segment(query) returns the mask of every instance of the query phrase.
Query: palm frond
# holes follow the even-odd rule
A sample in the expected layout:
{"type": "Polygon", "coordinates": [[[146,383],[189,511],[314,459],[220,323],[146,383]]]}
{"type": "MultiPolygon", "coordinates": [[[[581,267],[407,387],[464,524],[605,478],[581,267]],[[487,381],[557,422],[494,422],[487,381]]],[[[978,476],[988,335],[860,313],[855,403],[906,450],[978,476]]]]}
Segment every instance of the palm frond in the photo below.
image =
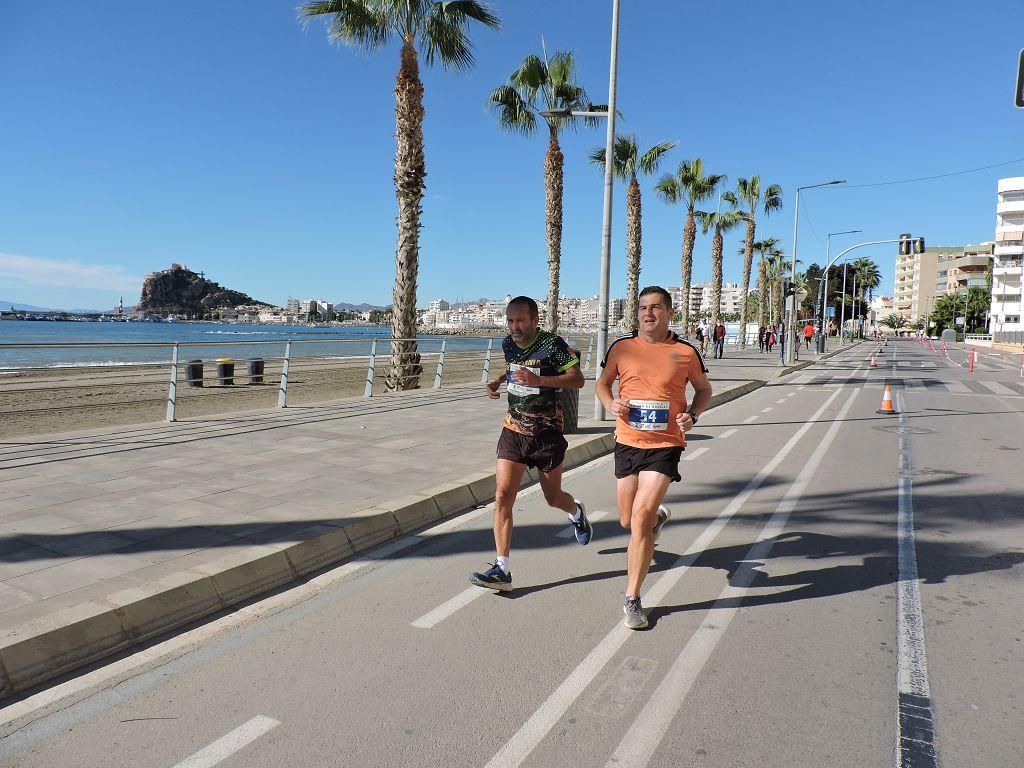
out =
{"type": "Polygon", "coordinates": [[[536,131],[536,118],[532,110],[516,89],[508,85],[497,87],[489,96],[487,102],[487,107],[497,115],[500,126],[509,132],[530,135],[536,131]]]}
{"type": "Polygon", "coordinates": [[[718,229],[722,232],[728,231],[747,219],[743,211],[734,210],[720,214],[717,223],[718,229]]]}
{"type": "Polygon", "coordinates": [[[563,51],[559,51],[554,53],[547,63],[547,67],[551,84],[555,87],[565,84],[572,84],[575,79],[576,68],[575,59],[571,52],[563,51]]]}
{"type": "Polygon", "coordinates": [[[677,177],[671,174],[664,174],[655,186],[655,190],[659,198],[663,200],[666,204],[675,205],[683,199],[683,193],[678,181],[677,177]]]}
{"type": "Polygon", "coordinates": [[[472,45],[467,33],[467,19],[455,13],[449,13],[444,10],[444,3],[434,3],[432,11],[425,19],[420,37],[420,42],[426,64],[433,65],[438,59],[445,69],[470,69],[475,62],[472,52],[472,45]]]}
{"type": "Polygon", "coordinates": [[[764,197],[763,209],[765,214],[769,215],[774,212],[781,210],[783,206],[783,192],[780,185],[774,184],[768,187],[765,192],[764,197]]]}
{"type": "Polygon", "coordinates": [[[738,207],[739,203],[738,199],[734,193],[730,191],[722,194],[721,199],[733,207],[734,209],[738,207]]]}
{"type": "Polygon", "coordinates": [[[716,226],[718,215],[716,212],[693,211],[693,214],[700,225],[703,234],[707,234],[710,230],[716,226]]]}
{"type": "Polygon", "coordinates": [[[322,16],[330,16],[328,23],[328,38],[332,43],[349,45],[366,52],[371,52],[385,45],[397,28],[398,20],[385,9],[375,5],[371,5],[361,0],[315,0],[303,4],[298,9],[298,14],[301,21],[307,25],[315,18],[322,16]]]}
{"type": "Polygon", "coordinates": [[[603,169],[605,165],[606,157],[606,147],[594,147],[588,154],[588,158],[589,162],[603,169]]]}
{"type": "Polygon", "coordinates": [[[531,104],[536,103],[536,94],[548,83],[548,72],[545,63],[537,55],[527,55],[509,78],[509,83],[523,94],[531,104]]]}
{"type": "Polygon", "coordinates": [[[677,142],[671,141],[666,141],[655,145],[640,157],[637,162],[637,170],[644,175],[650,175],[656,172],[662,158],[677,145],[677,142]]]}

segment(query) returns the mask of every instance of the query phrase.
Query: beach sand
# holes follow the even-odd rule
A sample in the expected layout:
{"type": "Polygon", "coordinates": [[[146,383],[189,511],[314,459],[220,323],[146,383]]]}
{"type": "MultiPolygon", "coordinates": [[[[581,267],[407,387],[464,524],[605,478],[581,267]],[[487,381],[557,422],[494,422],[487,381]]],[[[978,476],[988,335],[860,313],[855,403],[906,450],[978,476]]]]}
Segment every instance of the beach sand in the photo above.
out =
{"type": "MultiPolygon", "coordinates": [[[[166,417],[170,365],[125,367],[98,367],[25,371],[0,376],[0,439],[159,421],[166,417]]],[[[233,386],[217,385],[215,364],[205,363],[203,388],[186,386],[184,364],[178,368],[176,419],[183,419],[277,406],[282,362],[267,360],[263,384],[249,384],[244,361],[236,366],[233,386]]],[[[367,362],[336,359],[293,359],[289,370],[288,404],[312,404],[363,395],[367,376],[367,362]]],[[[447,353],[442,385],[480,381],[484,357],[483,352],[447,353]]],[[[433,387],[437,359],[424,355],[420,389],[433,387]]],[[[378,358],[373,393],[384,394],[385,355],[378,358]]],[[[500,350],[492,360],[492,378],[502,365],[500,350]]]]}

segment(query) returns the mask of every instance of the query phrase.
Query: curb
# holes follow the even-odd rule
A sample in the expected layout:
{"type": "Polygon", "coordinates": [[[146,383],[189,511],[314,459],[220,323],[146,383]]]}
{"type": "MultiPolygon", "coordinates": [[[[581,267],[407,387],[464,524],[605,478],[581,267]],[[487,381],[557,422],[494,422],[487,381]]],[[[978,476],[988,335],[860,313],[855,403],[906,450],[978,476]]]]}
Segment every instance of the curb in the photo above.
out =
{"type": "MultiPolygon", "coordinates": [[[[169,575],[157,581],[113,593],[104,598],[81,604],[0,632],[0,697],[5,697],[42,684],[204,618],[291,583],[390,540],[409,534],[472,508],[492,502],[495,496],[494,471],[484,471],[370,508],[342,522],[316,524],[289,534],[286,540],[263,544],[169,575]]],[[[615,441],[609,425],[608,431],[594,436],[567,435],[570,445],[565,456],[565,468],[572,468],[613,452],[615,441]]],[[[753,380],[713,396],[708,409],[726,404],[766,385],[767,381],[753,380]]],[[[531,482],[539,481],[536,468],[527,471],[531,482]]]]}

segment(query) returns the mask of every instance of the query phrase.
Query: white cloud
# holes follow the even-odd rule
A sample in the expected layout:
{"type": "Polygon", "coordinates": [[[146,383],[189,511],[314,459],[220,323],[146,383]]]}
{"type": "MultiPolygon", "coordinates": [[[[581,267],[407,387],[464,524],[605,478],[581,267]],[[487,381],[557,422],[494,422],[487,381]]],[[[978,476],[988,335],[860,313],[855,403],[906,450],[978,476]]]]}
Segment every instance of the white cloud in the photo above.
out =
{"type": "Polygon", "coordinates": [[[136,291],[140,289],[143,277],[128,274],[119,266],[81,264],[75,261],[65,261],[12,254],[0,252],[0,281],[47,287],[63,287],[117,291],[136,291]]]}

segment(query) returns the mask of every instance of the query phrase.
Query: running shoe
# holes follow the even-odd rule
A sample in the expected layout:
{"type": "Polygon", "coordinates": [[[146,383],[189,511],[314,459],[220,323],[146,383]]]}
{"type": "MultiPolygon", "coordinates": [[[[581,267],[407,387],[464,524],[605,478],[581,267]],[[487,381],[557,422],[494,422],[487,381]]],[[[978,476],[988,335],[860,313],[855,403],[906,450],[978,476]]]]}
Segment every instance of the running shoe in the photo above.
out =
{"type": "Polygon", "coordinates": [[[623,609],[625,616],[624,626],[634,630],[640,630],[648,627],[647,611],[642,607],[641,601],[639,596],[635,597],[627,597],[623,609]]]}
{"type": "Polygon", "coordinates": [[[507,573],[496,563],[489,563],[490,567],[486,572],[473,572],[470,577],[470,582],[475,585],[499,591],[509,591],[513,590],[511,573],[507,573]]]}
{"type": "Polygon", "coordinates": [[[671,517],[671,513],[669,509],[663,505],[659,507],[657,514],[657,521],[653,529],[653,539],[655,546],[658,543],[662,529],[671,517]]]}
{"type": "Polygon", "coordinates": [[[572,521],[576,538],[579,544],[584,545],[589,543],[592,537],[593,533],[592,525],[587,518],[584,503],[578,500],[574,500],[579,516],[579,521],[573,520],[572,521]]]}

